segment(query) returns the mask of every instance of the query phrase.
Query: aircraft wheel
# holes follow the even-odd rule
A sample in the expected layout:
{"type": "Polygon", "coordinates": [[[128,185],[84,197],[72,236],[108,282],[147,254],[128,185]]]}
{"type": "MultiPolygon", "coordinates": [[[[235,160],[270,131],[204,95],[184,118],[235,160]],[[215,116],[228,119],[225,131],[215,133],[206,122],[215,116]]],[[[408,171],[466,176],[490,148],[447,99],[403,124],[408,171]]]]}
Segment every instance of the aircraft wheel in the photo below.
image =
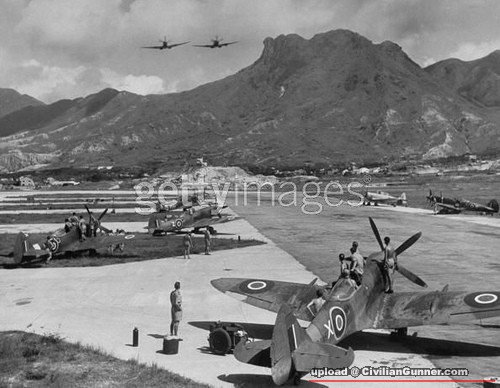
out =
{"type": "Polygon", "coordinates": [[[209,228],[208,226],[207,230],[209,231],[209,233],[213,235],[217,233],[217,232],[214,228],[210,226],[209,228]]]}
{"type": "Polygon", "coordinates": [[[227,354],[231,349],[231,338],[228,332],[222,328],[216,328],[210,333],[209,338],[209,342],[211,350],[216,354],[221,355],[227,354]]]}
{"type": "Polygon", "coordinates": [[[293,384],[297,386],[301,384],[301,377],[299,373],[297,372],[296,372],[293,377],[293,384]]]}

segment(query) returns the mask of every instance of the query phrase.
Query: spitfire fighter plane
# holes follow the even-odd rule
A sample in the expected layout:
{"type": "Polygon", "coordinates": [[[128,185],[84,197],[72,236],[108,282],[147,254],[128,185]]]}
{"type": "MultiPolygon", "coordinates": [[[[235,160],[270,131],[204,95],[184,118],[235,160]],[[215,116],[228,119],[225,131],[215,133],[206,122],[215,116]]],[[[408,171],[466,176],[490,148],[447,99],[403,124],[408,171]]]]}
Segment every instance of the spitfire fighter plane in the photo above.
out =
{"type": "Polygon", "coordinates": [[[167,49],[171,49],[175,47],[189,43],[189,41],[184,42],[180,43],[169,44],[169,42],[166,38],[166,35],[162,41],[161,39],[158,41],[162,43],[162,45],[158,46],[144,46],[140,48],[153,49],[157,49],[162,50],[167,49]]]}
{"type": "Polygon", "coordinates": [[[97,249],[113,247],[135,237],[131,234],[112,234],[110,230],[103,226],[100,222],[109,209],[105,209],[98,218],[94,217],[86,205],[85,206],[90,218],[90,222],[94,223],[96,229],[103,230],[105,234],[100,234],[83,236],[76,226],[69,229],[63,228],[59,229],[47,236],[46,241],[34,241],[28,234],[21,232],[17,236],[12,254],[15,264],[20,265],[44,261],[47,262],[53,257],[60,254],[82,252],[95,252],[97,249]]]}
{"type": "Polygon", "coordinates": [[[194,45],[192,46],[197,47],[212,48],[210,49],[216,48],[220,48],[225,47],[232,44],[238,43],[238,41],[223,43],[222,42],[223,39],[217,36],[215,38],[211,39],[212,43],[207,45],[194,45]]]}
{"type": "Polygon", "coordinates": [[[379,204],[385,204],[394,206],[408,206],[408,204],[405,193],[402,193],[399,197],[395,197],[385,192],[380,191],[374,192],[370,192],[366,191],[363,201],[363,205],[368,206],[373,203],[376,207],[379,204]]]}
{"type": "Polygon", "coordinates": [[[228,206],[217,203],[209,203],[198,200],[195,195],[192,199],[192,205],[184,206],[181,200],[162,211],[150,215],[147,228],[152,235],[163,235],[169,233],[178,233],[185,229],[192,228],[194,233],[198,233],[201,229],[206,228],[212,234],[217,234],[212,225],[228,222],[237,219],[236,216],[222,214],[222,210],[228,206]]]}
{"type": "Polygon", "coordinates": [[[436,214],[458,214],[464,211],[473,211],[491,215],[498,213],[500,207],[497,200],[493,199],[486,205],[479,204],[465,199],[451,198],[444,197],[442,192],[440,196],[433,195],[432,190],[430,190],[429,194],[426,198],[434,208],[436,214]]]}
{"type": "MultiPolygon", "coordinates": [[[[342,368],[350,366],[354,360],[354,350],[340,347],[338,343],[356,332],[367,329],[396,329],[400,335],[405,335],[409,326],[448,324],[500,315],[500,291],[467,292],[449,292],[447,285],[442,291],[420,292],[403,292],[388,294],[384,292],[383,267],[384,248],[376,225],[370,217],[370,223],[381,250],[372,254],[367,258],[361,285],[357,287],[347,278],[340,278],[331,289],[325,289],[323,306],[313,315],[307,307],[316,296],[317,288],[314,284],[316,280],[306,284],[260,279],[222,278],[211,281],[212,285],[220,291],[251,305],[277,313],[275,324],[262,341],[240,341],[234,348],[234,356],[242,362],[271,368],[272,378],[275,384],[282,385],[292,378],[298,384],[301,377],[314,368],[342,368]],[[311,322],[306,328],[302,327],[297,319],[311,322]]],[[[422,279],[398,263],[396,269],[405,277],[420,286],[428,287],[422,279]]],[[[398,256],[417,241],[422,233],[417,233],[395,249],[398,256]]],[[[250,327],[249,331],[255,331],[255,327],[250,327]]],[[[266,331],[264,326],[260,332],[266,331]]]]}

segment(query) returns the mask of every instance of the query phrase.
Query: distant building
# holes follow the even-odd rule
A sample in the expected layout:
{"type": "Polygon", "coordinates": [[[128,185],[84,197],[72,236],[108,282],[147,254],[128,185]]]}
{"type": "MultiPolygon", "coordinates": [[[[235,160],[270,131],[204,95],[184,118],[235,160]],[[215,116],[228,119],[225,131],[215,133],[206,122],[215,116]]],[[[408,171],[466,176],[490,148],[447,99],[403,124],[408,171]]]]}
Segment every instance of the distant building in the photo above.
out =
{"type": "Polygon", "coordinates": [[[19,178],[19,183],[22,188],[33,189],[35,188],[35,184],[33,180],[29,177],[23,176],[19,178]]]}

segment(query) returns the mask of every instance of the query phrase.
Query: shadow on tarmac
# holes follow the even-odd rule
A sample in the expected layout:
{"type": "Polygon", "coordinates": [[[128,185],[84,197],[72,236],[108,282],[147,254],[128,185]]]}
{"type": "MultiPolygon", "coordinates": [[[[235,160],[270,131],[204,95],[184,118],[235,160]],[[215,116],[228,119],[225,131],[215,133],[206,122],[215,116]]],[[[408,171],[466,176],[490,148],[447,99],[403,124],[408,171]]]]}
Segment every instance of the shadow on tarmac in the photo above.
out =
{"type": "MultiPolygon", "coordinates": [[[[235,385],[235,387],[243,387],[247,388],[256,387],[276,387],[270,375],[246,374],[230,374],[228,375],[219,375],[218,379],[225,382],[231,383],[235,385]]],[[[306,380],[301,380],[300,387],[306,387],[315,388],[326,387],[324,384],[313,383],[306,380]]],[[[283,387],[297,387],[292,382],[289,384],[283,385],[283,387]]]]}
{"type": "Polygon", "coordinates": [[[381,333],[370,333],[360,332],[352,335],[338,344],[346,348],[350,346],[355,350],[367,350],[371,351],[411,353],[423,355],[448,357],[452,356],[473,357],[495,357],[500,356],[500,347],[480,344],[420,337],[415,336],[399,337],[394,335],[381,333]]]}

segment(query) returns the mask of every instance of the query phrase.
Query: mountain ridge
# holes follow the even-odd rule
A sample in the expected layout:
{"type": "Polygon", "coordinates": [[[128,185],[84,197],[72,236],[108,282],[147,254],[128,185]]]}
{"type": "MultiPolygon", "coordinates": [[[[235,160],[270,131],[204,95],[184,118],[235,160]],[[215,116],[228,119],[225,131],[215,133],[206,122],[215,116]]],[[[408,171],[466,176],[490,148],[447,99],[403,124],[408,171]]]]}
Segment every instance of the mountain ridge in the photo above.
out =
{"type": "MultiPolygon", "coordinates": [[[[122,166],[152,164],[176,168],[202,155],[214,164],[246,166],[251,164],[273,166],[300,165],[306,162],[333,164],[349,162],[385,162],[407,158],[435,158],[460,154],[489,152],[500,147],[500,114],[477,100],[477,94],[459,93],[458,75],[441,80],[439,74],[444,65],[422,69],[395,43],[388,41],[376,44],[364,37],[348,30],[334,30],[306,39],[294,34],[265,39],[263,51],[254,63],[227,77],[180,93],[142,96],[110,89],[72,101],[69,108],[58,112],[39,127],[20,126],[17,132],[4,138],[0,153],[19,151],[54,155],[53,165],[72,163],[79,165],[113,164],[122,166]]],[[[0,134],[5,130],[0,117],[0,134]]]]}

